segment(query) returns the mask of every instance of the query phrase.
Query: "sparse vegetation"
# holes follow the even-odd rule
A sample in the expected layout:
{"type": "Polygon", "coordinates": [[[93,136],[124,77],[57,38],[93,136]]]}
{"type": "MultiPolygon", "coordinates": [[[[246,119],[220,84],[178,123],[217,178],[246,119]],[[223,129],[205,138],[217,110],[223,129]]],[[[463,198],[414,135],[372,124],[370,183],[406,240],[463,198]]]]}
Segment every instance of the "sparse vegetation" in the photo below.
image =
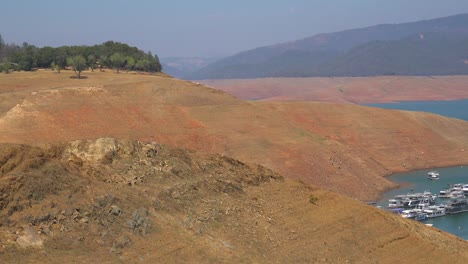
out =
{"type": "Polygon", "coordinates": [[[467,243],[435,229],[382,212],[347,197],[291,180],[281,180],[281,176],[260,165],[248,164],[225,156],[203,154],[153,143],[146,143],[130,140],[115,140],[107,138],[94,141],[77,141],[42,147],[7,144],[0,144],[0,170],[2,174],[0,182],[0,258],[2,263],[42,262],[46,251],[48,259],[56,259],[66,263],[79,259],[88,262],[129,262],[141,256],[140,262],[150,263],[186,260],[196,263],[204,263],[209,256],[217,263],[227,262],[240,263],[261,260],[284,263],[317,262],[326,257],[333,263],[348,259],[353,263],[365,262],[376,253],[379,260],[390,263],[398,261],[397,251],[403,250],[416,261],[428,257],[417,248],[407,246],[409,240],[438,254],[449,262],[467,261],[467,243]],[[117,147],[121,150],[115,153],[115,162],[107,164],[101,162],[103,156],[117,147]],[[153,199],[161,200],[163,207],[151,208],[153,199]],[[127,179],[142,178],[133,185],[126,184],[127,179]],[[349,243],[357,237],[362,237],[362,243],[349,243]],[[304,207],[308,201],[317,205],[304,207]],[[309,247],[316,250],[304,250],[304,244],[309,247]],[[393,247],[384,247],[391,242],[393,247]],[[448,247],[437,247],[447,243],[448,247]]]}
{"type": "Polygon", "coordinates": [[[55,61],[51,63],[51,69],[57,72],[58,73],[60,73],[61,69],[61,68],[57,63],[56,65],[55,61]]]}
{"type": "Polygon", "coordinates": [[[315,196],[312,194],[309,196],[309,202],[315,205],[319,205],[317,203],[319,199],[315,196]]]}
{"type": "Polygon", "coordinates": [[[339,92],[344,94],[344,92],[345,92],[343,87],[342,86],[338,86],[338,88],[339,92]]]}
{"type": "Polygon", "coordinates": [[[86,60],[82,55],[78,55],[68,59],[67,64],[72,67],[76,74],[78,79],[82,78],[81,77],[81,73],[86,67],[86,60]]]}
{"type": "Polygon", "coordinates": [[[132,217],[128,224],[129,229],[136,234],[145,236],[144,235],[148,234],[151,228],[151,221],[148,215],[148,210],[144,208],[139,208],[133,212],[132,217]]]}

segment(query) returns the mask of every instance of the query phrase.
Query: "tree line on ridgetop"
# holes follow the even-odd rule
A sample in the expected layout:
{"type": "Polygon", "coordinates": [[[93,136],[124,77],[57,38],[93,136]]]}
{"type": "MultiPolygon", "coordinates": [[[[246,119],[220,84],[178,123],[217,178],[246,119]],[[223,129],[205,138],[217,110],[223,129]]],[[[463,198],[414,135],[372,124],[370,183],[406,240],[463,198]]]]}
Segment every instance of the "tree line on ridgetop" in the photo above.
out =
{"type": "Polygon", "coordinates": [[[13,43],[7,44],[0,35],[0,70],[5,73],[15,70],[31,71],[36,68],[50,68],[58,72],[68,66],[72,68],[77,73],[77,77],[80,78],[82,70],[89,69],[93,70],[99,68],[101,72],[105,68],[111,68],[117,71],[124,69],[128,71],[132,70],[148,72],[159,72],[163,69],[157,55],[150,52],[146,53],[135,47],[131,47],[127,44],[111,41],[105,42],[99,45],[89,46],[63,46],[55,48],[47,46],[40,48],[25,42],[21,46],[13,43]]]}

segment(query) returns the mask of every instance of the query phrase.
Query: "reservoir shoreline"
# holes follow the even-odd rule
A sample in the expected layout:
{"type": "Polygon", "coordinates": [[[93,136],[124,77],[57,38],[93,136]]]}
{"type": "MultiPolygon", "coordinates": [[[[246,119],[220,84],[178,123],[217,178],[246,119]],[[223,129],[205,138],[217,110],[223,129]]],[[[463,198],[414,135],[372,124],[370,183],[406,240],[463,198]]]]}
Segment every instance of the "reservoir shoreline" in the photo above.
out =
{"type": "Polygon", "coordinates": [[[436,170],[438,170],[448,168],[464,167],[468,167],[468,164],[455,164],[457,165],[439,166],[429,167],[406,170],[396,171],[391,173],[384,176],[383,177],[389,180],[393,183],[397,184],[397,186],[392,188],[389,188],[379,193],[379,195],[374,199],[377,200],[381,200],[383,197],[385,193],[405,187],[405,183],[399,183],[391,180],[390,178],[396,175],[400,174],[413,173],[421,171],[436,170]]]}
{"type": "MultiPolygon", "coordinates": [[[[397,102],[381,103],[367,103],[362,105],[368,106],[396,110],[411,111],[428,112],[452,118],[462,119],[460,120],[468,121],[468,99],[463,99],[428,100],[423,99],[421,100],[402,100],[397,102]]],[[[437,169],[461,166],[468,166],[468,163],[440,164],[435,163],[429,166],[411,168],[407,170],[396,170],[384,176],[387,179],[393,175],[403,173],[410,173],[422,170],[437,169]]],[[[390,188],[380,193],[376,200],[380,200],[384,193],[403,187],[399,185],[393,188],[390,188]]],[[[466,154],[468,156],[468,149],[466,154]]]]}
{"type": "MultiPolygon", "coordinates": [[[[396,188],[391,188],[381,193],[376,201],[379,206],[386,208],[388,204],[388,199],[397,194],[404,194],[414,192],[420,192],[428,190],[434,194],[438,195],[440,190],[456,183],[463,183],[468,184],[468,164],[456,164],[444,166],[438,166],[436,161],[433,166],[427,166],[424,168],[418,168],[405,171],[397,171],[385,176],[385,178],[396,184],[396,188]],[[439,171],[441,179],[434,181],[427,179],[427,172],[433,170],[439,171]]],[[[433,113],[452,118],[457,118],[468,122],[468,100],[464,99],[462,100],[424,101],[406,101],[394,103],[378,104],[366,104],[366,106],[380,107],[380,108],[411,111],[421,111],[433,113]]],[[[468,239],[468,212],[455,215],[449,215],[425,220],[423,223],[432,225],[437,228],[466,240],[468,239]]],[[[438,198],[437,203],[447,203],[447,199],[438,198]]]]}

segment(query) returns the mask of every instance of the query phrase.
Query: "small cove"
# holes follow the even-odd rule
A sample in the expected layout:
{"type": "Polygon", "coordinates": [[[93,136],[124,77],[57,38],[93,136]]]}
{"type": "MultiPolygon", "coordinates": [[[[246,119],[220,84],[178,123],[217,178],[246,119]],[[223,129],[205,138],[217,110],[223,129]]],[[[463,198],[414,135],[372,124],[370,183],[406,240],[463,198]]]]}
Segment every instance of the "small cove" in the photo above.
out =
{"type": "MultiPolygon", "coordinates": [[[[426,191],[430,191],[435,194],[438,194],[441,189],[449,187],[454,184],[459,183],[464,183],[468,184],[468,166],[460,166],[454,167],[440,168],[436,169],[440,174],[440,179],[435,181],[427,179],[427,173],[433,169],[420,170],[411,172],[394,174],[394,175],[388,177],[388,179],[401,185],[401,187],[384,193],[377,204],[383,208],[387,207],[388,203],[388,200],[398,194],[416,193],[426,191]]],[[[448,215],[423,221],[426,224],[433,224],[433,226],[460,237],[468,241],[468,212],[463,213],[452,215],[448,215]]],[[[442,203],[446,203],[450,199],[444,198],[437,198],[437,204],[442,203]]]]}
{"type": "MultiPolygon", "coordinates": [[[[388,205],[388,199],[392,198],[394,195],[421,192],[428,190],[437,195],[441,189],[449,187],[454,184],[459,183],[464,183],[468,184],[468,166],[455,166],[457,167],[440,168],[430,168],[423,170],[395,174],[388,177],[388,179],[399,184],[402,187],[387,192],[383,194],[381,199],[376,203],[384,208],[388,205]],[[436,169],[440,174],[440,180],[434,181],[427,179],[427,172],[436,169]]],[[[463,100],[447,101],[418,101],[376,104],[365,104],[368,106],[390,109],[428,112],[468,121],[468,99],[463,100]]],[[[425,220],[424,224],[431,224],[435,227],[455,235],[463,239],[468,240],[468,212],[459,214],[451,215],[425,220]]],[[[437,203],[446,203],[449,199],[442,199],[438,198],[437,203]]]]}

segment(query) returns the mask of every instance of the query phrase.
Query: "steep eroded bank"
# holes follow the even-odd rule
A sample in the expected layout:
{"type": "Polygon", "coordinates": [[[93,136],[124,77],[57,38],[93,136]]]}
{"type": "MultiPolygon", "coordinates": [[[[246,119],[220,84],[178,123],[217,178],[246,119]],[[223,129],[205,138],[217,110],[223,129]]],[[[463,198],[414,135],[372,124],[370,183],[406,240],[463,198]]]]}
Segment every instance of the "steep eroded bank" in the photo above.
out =
{"type": "Polygon", "coordinates": [[[0,186],[2,193],[0,200],[0,260],[7,263],[18,262],[53,263],[75,262],[128,263],[139,262],[250,263],[343,263],[393,263],[403,259],[413,263],[427,263],[439,258],[452,263],[465,263],[468,259],[468,246],[465,241],[422,224],[387,213],[349,198],[287,179],[264,167],[245,163],[225,156],[200,154],[191,151],[164,146],[156,143],[102,138],[92,141],[75,141],[67,143],[33,146],[6,144],[0,144],[0,186]]]}
{"type": "Polygon", "coordinates": [[[193,149],[206,153],[220,153],[245,161],[252,161],[273,169],[290,178],[301,179],[306,182],[363,200],[375,198],[381,191],[396,186],[382,177],[393,172],[428,167],[468,164],[468,156],[461,150],[468,149],[468,123],[435,115],[388,110],[345,104],[310,102],[248,102],[199,84],[160,76],[92,72],[85,73],[89,78],[82,80],[69,79],[66,72],[59,74],[44,71],[32,73],[15,73],[2,77],[0,109],[4,109],[0,118],[0,142],[33,144],[81,139],[94,139],[105,136],[119,138],[130,138],[156,142],[193,149]]]}

